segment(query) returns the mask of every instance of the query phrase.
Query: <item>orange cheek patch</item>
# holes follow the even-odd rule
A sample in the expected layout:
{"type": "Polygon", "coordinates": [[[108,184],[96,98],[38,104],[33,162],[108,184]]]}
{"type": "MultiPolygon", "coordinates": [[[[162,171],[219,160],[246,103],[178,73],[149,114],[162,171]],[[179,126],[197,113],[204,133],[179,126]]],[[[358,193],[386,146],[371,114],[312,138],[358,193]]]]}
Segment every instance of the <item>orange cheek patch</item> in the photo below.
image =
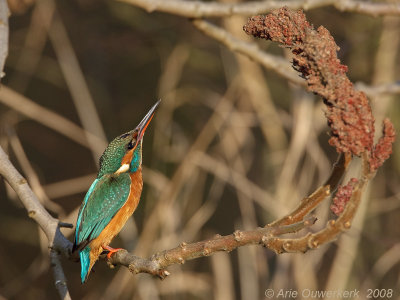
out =
{"type": "Polygon", "coordinates": [[[128,164],[129,165],[132,159],[134,150],[136,148],[134,148],[132,149],[125,154],[121,162],[121,166],[125,164],[128,164]]]}

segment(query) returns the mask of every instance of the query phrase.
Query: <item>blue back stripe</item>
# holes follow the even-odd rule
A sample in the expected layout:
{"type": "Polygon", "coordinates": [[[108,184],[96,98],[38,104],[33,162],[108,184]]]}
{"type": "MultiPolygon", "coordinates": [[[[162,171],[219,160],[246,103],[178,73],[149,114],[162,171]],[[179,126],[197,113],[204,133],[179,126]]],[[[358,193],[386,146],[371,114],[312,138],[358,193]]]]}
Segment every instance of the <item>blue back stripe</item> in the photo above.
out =
{"type": "Polygon", "coordinates": [[[81,209],[80,209],[76,225],[75,238],[77,244],[79,244],[80,241],[78,240],[79,230],[80,225],[82,216],[83,213],[89,197],[90,195],[93,191],[96,185],[99,180],[97,177],[96,179],[92,184],[87,193],[85,196],[81,209]]]}

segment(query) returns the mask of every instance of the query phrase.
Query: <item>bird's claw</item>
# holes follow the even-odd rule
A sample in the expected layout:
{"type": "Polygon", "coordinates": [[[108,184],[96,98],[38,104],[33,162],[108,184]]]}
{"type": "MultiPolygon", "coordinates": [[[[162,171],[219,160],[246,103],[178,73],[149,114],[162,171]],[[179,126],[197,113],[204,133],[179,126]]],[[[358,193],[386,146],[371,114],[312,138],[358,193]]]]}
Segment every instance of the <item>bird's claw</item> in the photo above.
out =
{"type": "Polygon", "coordinates": [[[112,255],[113,254],[119,251],[120,250],[124,250],[121,248],[113,248],[109,246],[103,246],[101,247],[105,250],[108,250],[109,251],[107,255],[107,259],[110,259],[112,255]]]}

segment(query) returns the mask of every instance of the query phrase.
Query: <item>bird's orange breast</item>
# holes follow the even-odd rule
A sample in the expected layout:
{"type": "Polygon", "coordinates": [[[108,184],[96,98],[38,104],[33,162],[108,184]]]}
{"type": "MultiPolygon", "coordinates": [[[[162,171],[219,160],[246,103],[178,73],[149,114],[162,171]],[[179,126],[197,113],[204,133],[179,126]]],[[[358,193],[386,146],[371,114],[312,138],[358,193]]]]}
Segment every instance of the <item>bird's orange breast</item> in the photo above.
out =
{"type": "Polygon", "coordinates": [[[130,174],[131,179],[131,183],[130,192],[127,200],[125,203],[112,219],[96,239],[93,240],[89,245],[91,249],[90,256],[90,270],[93,265],[97,260],[99,255],[101,254],[103,250],[102,246],[108,246],[113,238],[119,233],[125,224],[128,219],[133,213],[137,207],[139,202],[142,189],[143,185],[141,167],[135,172],[130,174]]]}

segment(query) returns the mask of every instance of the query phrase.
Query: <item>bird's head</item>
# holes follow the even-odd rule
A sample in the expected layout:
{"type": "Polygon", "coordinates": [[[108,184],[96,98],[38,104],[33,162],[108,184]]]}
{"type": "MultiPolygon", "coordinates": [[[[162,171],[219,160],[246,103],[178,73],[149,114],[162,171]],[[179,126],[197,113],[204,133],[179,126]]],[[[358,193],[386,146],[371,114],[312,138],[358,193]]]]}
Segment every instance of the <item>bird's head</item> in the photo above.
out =
{"type": "Polygon", "coordinates": [[[158,101],[149,111],[143,119],[135,129],[115,138],[108,146],[100,158],[100,169],[98,174],[98,178],[106,174],[113,174],[117,175],[126,172],[136,172],[142,164],[142,143],[144,134],[148,126],[154,115],[156,109],[161,101],[158,101]]]}

